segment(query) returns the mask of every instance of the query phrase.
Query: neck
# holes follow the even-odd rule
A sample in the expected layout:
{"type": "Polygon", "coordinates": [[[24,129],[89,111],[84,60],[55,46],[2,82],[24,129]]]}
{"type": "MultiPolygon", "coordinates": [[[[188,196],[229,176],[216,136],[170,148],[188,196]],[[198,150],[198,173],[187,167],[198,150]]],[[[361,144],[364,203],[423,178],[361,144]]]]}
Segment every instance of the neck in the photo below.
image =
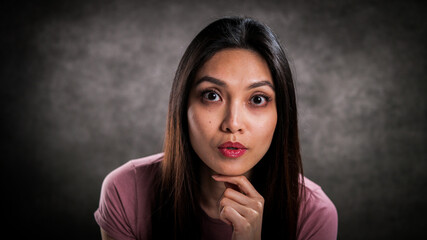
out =
{"type": "Polygon", "coordinates": [[[219,200],[226,188],[224,183],[215,181],[211,176],[215,174],[212,170],[203,163],[201,164],[200,175],[201,179],[200,183],[201,187],[200,205],[203,211],[209,216],[218,220],[219,216],[219,200]]]}
{"type": "MultiPolygon", "coordinates": [[[[219,201],[226,188],[224,182],[220,182],[216,181],[212,178],[212,175],[217,174],[211,169],[202,162],[200,168],[200,191],[201,195],[200,196],[200,206],[205,213],[212,218],[219,219],[219,201]]],[[[246,172],[246,173],[242,175],[246,176],[249,180],[251,171],[246,172]]]]}

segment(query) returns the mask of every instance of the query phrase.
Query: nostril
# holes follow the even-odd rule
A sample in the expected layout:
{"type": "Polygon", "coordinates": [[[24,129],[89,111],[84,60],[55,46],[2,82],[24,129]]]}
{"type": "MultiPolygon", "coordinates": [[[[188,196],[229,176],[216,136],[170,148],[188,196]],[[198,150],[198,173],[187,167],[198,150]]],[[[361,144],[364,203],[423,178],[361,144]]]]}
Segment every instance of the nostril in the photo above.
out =
{"type": "Polygon", "coordinates": [[[228,127],[224,130],[227,132],[232,133],[239,132],[243,132],[243,129],[240,128],[235,130],[234,132],[231,128],[228,128],[228,127]]]}

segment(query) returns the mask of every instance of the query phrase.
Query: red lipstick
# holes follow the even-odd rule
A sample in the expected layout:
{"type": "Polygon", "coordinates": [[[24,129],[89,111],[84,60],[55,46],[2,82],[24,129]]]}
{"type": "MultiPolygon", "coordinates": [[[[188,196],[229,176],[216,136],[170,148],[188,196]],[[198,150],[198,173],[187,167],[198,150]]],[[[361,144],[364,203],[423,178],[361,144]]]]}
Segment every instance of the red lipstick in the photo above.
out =
{"type": "Polygon", "coordinates": [[[241,156],[246,153],[247,148],[243,145],[238,142],[236,142],[234,143],[229,141],[220,145],[218,148],[221,153],[226,157],[231,158],[237,158],[241,156]]]}

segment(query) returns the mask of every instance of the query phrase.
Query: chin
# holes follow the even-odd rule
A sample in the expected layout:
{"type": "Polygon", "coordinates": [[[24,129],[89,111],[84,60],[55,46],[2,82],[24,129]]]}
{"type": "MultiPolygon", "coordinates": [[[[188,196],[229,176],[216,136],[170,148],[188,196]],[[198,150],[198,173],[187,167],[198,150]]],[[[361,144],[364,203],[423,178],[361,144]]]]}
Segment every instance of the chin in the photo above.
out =
{"type": "Polygon", "coordinates": [[[218,172],[216,173],[227,176],[238,176],[246,174],[250,169],[234,168],[226,167],[228,168],[217,169],[219,170],[214,172],[218,172]]]}

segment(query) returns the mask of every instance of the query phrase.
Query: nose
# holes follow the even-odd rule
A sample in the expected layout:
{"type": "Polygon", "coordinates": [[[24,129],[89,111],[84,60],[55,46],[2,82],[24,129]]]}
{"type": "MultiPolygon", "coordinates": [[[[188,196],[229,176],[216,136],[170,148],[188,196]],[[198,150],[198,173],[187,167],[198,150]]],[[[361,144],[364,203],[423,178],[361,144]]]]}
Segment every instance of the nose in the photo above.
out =
{"type": "Polygon", "coordinates": [[[244,119],[243,112],[243,108],[241,105],[240,107],[238,103],[232,103],[234,104],[229,104],[226,108],[223,120],[221,124],[221,129],[223,132],[230,133],[243,133],[244,131],[243,121],[244,119]]]}

